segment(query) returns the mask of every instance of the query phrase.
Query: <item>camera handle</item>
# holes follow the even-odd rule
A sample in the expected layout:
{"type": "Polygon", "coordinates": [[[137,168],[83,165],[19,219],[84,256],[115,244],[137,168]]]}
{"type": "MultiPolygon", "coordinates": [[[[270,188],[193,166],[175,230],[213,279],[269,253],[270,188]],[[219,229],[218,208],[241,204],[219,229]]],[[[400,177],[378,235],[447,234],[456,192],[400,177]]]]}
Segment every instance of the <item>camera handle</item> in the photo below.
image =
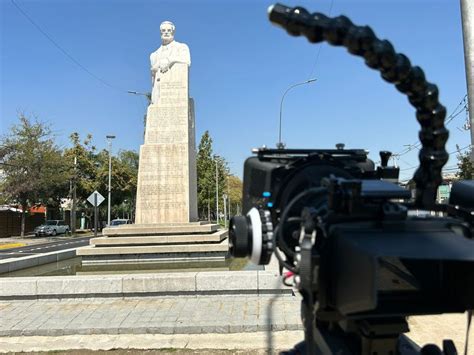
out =
{"type": "Polygon", "coordinates": [[[438,89],[436,85],[426,81],[424,72],[419,66],[411,66],[410,60],[403,54],[396,53],[390,41],[378,39],[370,27],[354,25],[349,18],[342,16],[330,18],[320,13],[311,14],[305,9],[301,7],[290,8],[280,4],[275,4],[269,8],[269,18],[271,22],[284,28],[291,35],[295,36],[304,35],[310,42],[315,43],[325,41],[332,45],[346,47],[350,53],[364,58],[367,66],[380,71],[383,79],[394,84],[399,91],[407,95],[410,103],[416,110],[416,116],[421,128],[418,135],[422,145],[419,155],[420,164],[413,178],[416,184],[415,204],[419,207],[430,208],[435,204],[437,189],[442,181],[441,169],[450,157],[444,147],[450,132],[443,126],[447,110],[438,100],[438,89]]]}

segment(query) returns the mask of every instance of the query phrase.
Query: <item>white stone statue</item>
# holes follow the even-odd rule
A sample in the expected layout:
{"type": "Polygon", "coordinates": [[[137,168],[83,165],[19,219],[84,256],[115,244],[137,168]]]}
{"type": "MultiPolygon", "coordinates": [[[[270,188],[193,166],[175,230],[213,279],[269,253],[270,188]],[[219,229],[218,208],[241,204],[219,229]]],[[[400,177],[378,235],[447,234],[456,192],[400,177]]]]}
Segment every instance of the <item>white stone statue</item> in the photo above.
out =
{"type": "Polygon", "coordinates": [[[169,21],[165,21],[161,23],[160,28],[162,44],[157,50],[150,55],[152,83],[152,104],[158,104],[160,82],[160,77],[170,70],[175,63],[186,63],[189,67],[191,63],[189,47],[185,44],[174,41],[175,25],[169,21]]]}

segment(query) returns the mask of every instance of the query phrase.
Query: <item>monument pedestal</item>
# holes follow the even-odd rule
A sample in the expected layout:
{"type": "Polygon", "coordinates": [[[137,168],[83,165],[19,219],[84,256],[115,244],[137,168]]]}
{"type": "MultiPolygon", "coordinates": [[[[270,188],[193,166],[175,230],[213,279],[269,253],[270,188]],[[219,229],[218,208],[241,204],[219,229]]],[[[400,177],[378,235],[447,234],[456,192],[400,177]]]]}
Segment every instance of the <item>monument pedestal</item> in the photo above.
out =
{"type": "Polygon", "coordinates": [[[160,262],[211,260],[224,260],[228,251],[227,230],[221,230],[217,224],[207,224],[203,222],[193,223],[173,223],[130,225],[125,225],[104,229],[102,237],[91,239],[89,246],[77,249],[77,255],[81,256],[84,264],[143,262],[160,262]]]}
{"type": "Polygon", "coordinates": [[[197,186],[195,144],[194,111],[193,100],[189,98],[188,75],[188,65],[176,63],[170,70],[160,76],[160,94],[158,103],[150,105],[148,109],[144,144],[140,148],[136,209],[136,224],[103,229],[103,237],[91,239],[89,246],[77,250],[77,255],[81,256],[84,264],[160,261],[188,261],[224,259],[228,252],[227,230],[220,230],[218,225],[197,221],[197,186]]]}
{"type": "Polygon", "coordinates": [[[178,63],[168,72],[161,75],[160,84],[160,98],[157,104],[150,105],[148,109],[144,144],[140,148],[140,154],[137,193],[136,212],[136,224],[185,223],[197,221],[197,184],[195,142],[194,109],[193,100],[189,98],[188,75],[188,65],[178,63]]]}

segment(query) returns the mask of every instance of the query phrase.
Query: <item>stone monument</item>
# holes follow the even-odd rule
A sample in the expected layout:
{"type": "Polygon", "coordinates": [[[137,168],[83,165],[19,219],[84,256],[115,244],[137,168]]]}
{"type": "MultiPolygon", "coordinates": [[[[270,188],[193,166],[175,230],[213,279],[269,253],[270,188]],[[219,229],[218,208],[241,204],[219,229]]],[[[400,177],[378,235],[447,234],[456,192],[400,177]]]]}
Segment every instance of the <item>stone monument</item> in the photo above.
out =
{"type": "Polygon", "coordinates": [[[227,230],[221,229],[218,225],[205,222],[197,222],[197,188],[194,113],[194,102],[189,96],[189,78],[190,55],[187,45],[174,41],[175,26],[166,20],[160,27],[162,46],[150,55],[152,82],[152,92],[151,103],[148,108],[144,143],[140,148],[135,224],[104,228],[102,237],[90,239],[90,245],[77,250],[77,255],[82,257],[83,264],[110,264],[215,260],[224,260],[228,251],[227,230]]]}
{"type": "Polygon", "coordinates": [[[170,22],[166,21],[160,27],[162,46],[150,55],[152,82],[152,89],[151,104],[148,108],[144,143],[140,148],[140,156],[136,208],[136,224],[183,223],[197,221],[197,200],[194,107],[193,100],[189,98],[189,81],[188,77],[190,62],[190,54],[187,45],[174,41],[175,26],[170,22]]]}

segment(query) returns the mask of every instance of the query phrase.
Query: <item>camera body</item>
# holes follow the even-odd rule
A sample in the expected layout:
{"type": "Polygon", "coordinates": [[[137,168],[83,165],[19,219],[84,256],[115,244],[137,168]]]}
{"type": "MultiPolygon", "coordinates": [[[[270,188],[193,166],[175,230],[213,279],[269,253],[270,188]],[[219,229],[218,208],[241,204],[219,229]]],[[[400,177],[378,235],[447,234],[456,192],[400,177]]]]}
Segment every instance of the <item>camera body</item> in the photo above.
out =
{"type": "Polygon", "coordinates": [[[252,207],[267,208],[278,212],[289,200],[289,196],[310,187],[319,186],[321,178],[333,173],[339,176],[352,177],[375,176],[374,163],[367,158],[367,152],[363,150],[325,149],[273,149],[261,148],[254,151],[257,156],[248,158],[245,162],[244,167],[243,194],[243,214],[247,213],[252,207]]]}
{"type": "MultiPolygon", "coordinates": [[[[387,167],[389,152],[381,152],[383,166],[376,169],[373,162],[367,158],[367,152],[359,149],[349,150],[341,149],[331,150],[263,149],[254,150],[257,156],[248,158],[244,166],[243,211],[246,215],[233,217],[230,228],[230,253],[235,256],[249,256],[254,263],[267,265],[276,246],[285,254],[285,264],[297,272],[310,272],[311,283],[303,286],[318,296],[319,320],[362,319],[368,317],[389,317],[464,311],[474,307],[474,243],[470,226],[464,220],[450,217],[417,217],[409,214],[411,193],[392,182],[398,175],[398,168],[387,167]],[[304,234],[313,234],[307,253],[303,255],[304,234]],[[308,192],[318,190],[318,194],[303,196],[308,192]]],[[[458,196],[465,198],[466,190],[458,196]]]]}
{"type": "Polygon", "coordinates": [[[249,255],[254,264],[268,264],[273,248],[273,226],[278,224],[278,220],[283,209],[294,195],[308,188],[319,186],[322,178],[331,174],[348,177],[366,175],[370,176],[375,175],[374,164],[367,157],[367,152],[363,150],[343,150],[343,144],[339,144],[337,149],[318,150],[310,149],[276,149],[260,148],[254,150],[255,156],[249,158],[245,161],[244,168],[242,212],[247,218],[234,218],[230,226],[230,255],[241,256],[249,255]],[[261,226],[266,230],[260,232],[261,226]],[[247,234],[252,236],[247,238],[247,234]]]}

